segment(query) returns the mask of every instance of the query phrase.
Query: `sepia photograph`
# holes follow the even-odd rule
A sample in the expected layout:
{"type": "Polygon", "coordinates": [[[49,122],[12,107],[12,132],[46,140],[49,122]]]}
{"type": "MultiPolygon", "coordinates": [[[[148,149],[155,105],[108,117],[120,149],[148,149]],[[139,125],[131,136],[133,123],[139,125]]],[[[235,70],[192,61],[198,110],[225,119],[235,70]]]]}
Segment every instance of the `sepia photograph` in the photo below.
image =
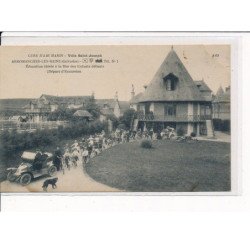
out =
{"type": "Polygon", "coordinates": [[[1,46],[0,119],[0,191],[4,193],[15,193],[40,192],[44,193],[77,192],[120,192],[165,193],[232,192],[231,141],[231,85],[232,79],[231,44],[176,44],[166,45],[93,45],[71,46],[1,46]]]}
{"type": "Polygon", "coordinates": [[[63,249],[91,249],[128,250],[132,248],[141,250],[164,249],[178,250],[249,249],[250,199],[250,170],[249,166],[250,118],[248,109],[250,97],[250,36],[249,7],[242,1],[213,1],[197,3],[197,1],[148,1],[143,4],[139,1],[63,1],[2,0],[1,4],[0,27],[0,243],[1,249],[20,249],[25,244],[25,250],[63,249]]]}

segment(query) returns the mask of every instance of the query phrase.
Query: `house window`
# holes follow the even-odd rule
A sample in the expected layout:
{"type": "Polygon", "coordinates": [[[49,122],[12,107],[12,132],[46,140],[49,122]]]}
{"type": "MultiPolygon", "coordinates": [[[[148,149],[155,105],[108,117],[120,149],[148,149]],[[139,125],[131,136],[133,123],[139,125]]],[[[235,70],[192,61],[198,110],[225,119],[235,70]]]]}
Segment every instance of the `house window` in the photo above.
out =
{"type": "Polygon", "coordinates": [[[175,90],[177,85],[178,79],[174,74],[171,73],[169,74],[163,78],[165,86],[167,91],[171,91],[175,90]]]}
{"type": "Polygon", "coordinates": [[[176,114],[176,105],[174,104],[165,104],[164,109],[165,116],[175,116],[176,114]]]}
{"type": "Polygon", "coordinates": [[[139,105],[139,111],[143,111],[144,113],[144,106],[143,105],[139,105]]]}
{"type": "Polygon", "coordinates": [[[173,86],[171,85],[173,85],[171,81],[171,79],[167,79],[166,82],[166,87],[167,91],[169,91],[173,90],[173,86]]]}

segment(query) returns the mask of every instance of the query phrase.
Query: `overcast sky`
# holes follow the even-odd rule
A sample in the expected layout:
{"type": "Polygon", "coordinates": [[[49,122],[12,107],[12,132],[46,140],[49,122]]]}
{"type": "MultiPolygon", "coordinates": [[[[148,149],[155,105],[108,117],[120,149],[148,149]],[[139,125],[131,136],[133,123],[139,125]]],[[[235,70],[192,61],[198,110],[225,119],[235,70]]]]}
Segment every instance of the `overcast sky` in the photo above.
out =
{"type": "MultiPolygon", "coordinates": [[[[38,98],[41,94],[62,95],[89,95],[94,91],[96,98],[113,98],[117,90],[120,100],[130,100],[131,85],[134,84],[136,93],[143,91],[143,85],[149,84],[154,75],[168,53],[171,49],[171,46],[148,45],[144,46],[115,46],[69,46],[59,47],[55,46],[13,47],[1,47],[1,55],[0,80],[0,98],[38,98]],[[103,59],[110,59],[118,60],[118,63],[105,64],[105,67],[100,69],[95,68],[89,69],[82,69],[82,73],[52,74],[47,74],[45,69],[30,69],[25,68],[25,64],[11,63],[12,60],[29,59],[28,54],[49,54],[56,53],[71,54],[102,54],[103,59]]],[[[221,86],[224,88],[230,84],[230,45],[185,45],[187,46],[175,45],[174,49],[194,80],[199,80],[203,79],[214,92],[221,86]]]]}

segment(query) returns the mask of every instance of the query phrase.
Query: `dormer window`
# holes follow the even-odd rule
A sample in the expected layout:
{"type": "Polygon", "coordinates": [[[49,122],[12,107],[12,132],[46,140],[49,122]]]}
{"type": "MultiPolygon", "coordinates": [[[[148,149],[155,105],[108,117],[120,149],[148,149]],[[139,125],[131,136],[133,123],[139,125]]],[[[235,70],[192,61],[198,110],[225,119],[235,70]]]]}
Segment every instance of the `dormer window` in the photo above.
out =
{"type": "Polygon", "coordinates": [[[169,74],[163,78],[165,86],[167,91],[172,91],[176,89],[176,84],[177,86],[178,78],[173,74],[171,73],[169,74]]]}
{"type": "Polygon", "coordinates": [[[172,82],[171,79],[167,79],[166,82],[166,89],[169,91],[173,90],[172,82]]]}

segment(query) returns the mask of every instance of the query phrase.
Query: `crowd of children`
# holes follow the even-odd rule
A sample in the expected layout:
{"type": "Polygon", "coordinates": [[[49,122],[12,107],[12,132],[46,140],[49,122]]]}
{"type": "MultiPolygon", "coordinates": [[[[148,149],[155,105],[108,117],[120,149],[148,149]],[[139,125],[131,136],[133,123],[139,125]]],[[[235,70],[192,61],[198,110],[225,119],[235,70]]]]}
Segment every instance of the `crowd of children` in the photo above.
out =
{"type": "Polygon", "coordinates": [[[143,130],[139,129],[136,131],[132,131],[121,129],[117,129],[111,133],[107,134],[103,131],[90,136],[84,137],[80,140],[75,140],[73,144],[71,145],[66,144],[65,148],[61,154],[61,166],[62,167],[58,168],[63,170],[66,169],[70,170],[73,167],[81,166],[86,163],[92,158],[98,155],[103,151],[109,148],[119,144],[138,140],[145,139],[155,140],[160,139],[170,139],[176,136],[174,128],[168,127],[160,132],[154,132],[153,129],[141,131],[143,130]]]}

